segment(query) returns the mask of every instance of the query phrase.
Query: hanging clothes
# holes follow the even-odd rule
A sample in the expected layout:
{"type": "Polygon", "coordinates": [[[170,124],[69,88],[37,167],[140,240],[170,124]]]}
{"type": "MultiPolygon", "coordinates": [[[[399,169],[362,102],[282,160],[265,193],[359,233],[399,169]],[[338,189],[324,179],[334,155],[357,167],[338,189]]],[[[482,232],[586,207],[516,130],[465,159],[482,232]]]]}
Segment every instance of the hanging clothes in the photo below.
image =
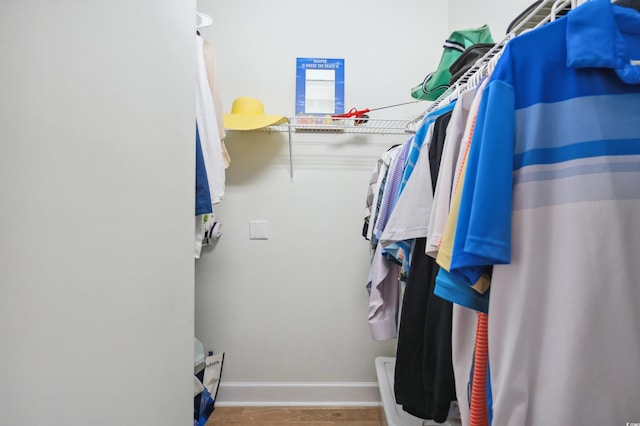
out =
{"type": "Polygon", "coordinates": [[[208,85],[211,92],[218,131],[218,136],[220,141],[223,165],[225,169],[229,167],[231,160],[226,147],[225,142],[226,134],[223,121],[223,113],[221,96],[219,84],[217,77],[216,60],[216,56],[215,49],[212,43],[203,39],[203,56],[205,64],[208,85]]]}
{"type": "MultiPolygon", "coordinates": [[[[417,417],[443,422],[447,419],[452,401],[456,400],[451,348],[452,303],[433,295],[433,289],[439,268],[433,259],[425,254],[427,228],[422,235],[416,239],[411,252],[411,266],[402,303],[394,377],[394,390],[397,403],[401,405],[405,411],[417,417]]],[[[416,165],[415,173],[419,172],[417,165],[425,161],[429,166],[425,171],[428,175],[420,177],[431,185],[426,189],[432,195],[436,185],[446,133],[446,129],[452,114],[450,107],[430,125],[433,130],[431,139],[425,141],[416,165]]],[[[430,211],[425,211],[423,220],[428,222],[430,211]]],[[[414,174],[406,184],[408,189],[411,181],[420,175],[414,174]]]]}
{"type": "Polygon", "coordinates": [[[370,328],[371,335],[374,340],[382,341],[392,339],[397,336],[400,293],[400,265],[387,259],[382,253],[382,246],[378,244],[374,253],[374,257],[367,281],[367,286],[369,289],[369,312],[367,320],[370,328]]]}
{"type": "Polygon", "coordinates": [[[442,236],[438,244],[438,250],[436,259],[441,268],[436,279],[436,285],[433,292],[439,296],[465,307],[487,313],[489,302],[488,293],[480,293],[473,288],[477,281],[467,283],[463,278],[452,272],[451,264],[454,254],[454,242],[460,237],[456,234],[461,198],[463,193],[468,155],[474,134],[480,102],[483,95],[487,80],[485,80],[475,93],[475,97],[471,107],[471,112],[465,129],[462,155],[460,155],[455,174],[455,185],[451,188],[445,186],[443,190],[453,194],[449,206],[449,212],[442,232],[442,236]]]}
{"type": "Polygon", "coordinates": [[[637,397],[640,393],[640,336],[638,332],[640,292],[637,278],[640,274],[640,186],[640,72],[640,12],[614,6],[607,0],[591,0],[560,19],[509,41],[483,93],[468,156],[450,265],[459,286],[471,286],[488,267],[492,269],[487,322],[491,404],[486,407],[493,424],[523,425],[574,424],[594,426],[625,423],[640,417],[637,397]]]}
{"type": "Polygon", "coordinates": [[[437,177],[433,182],[437,182],[433,203],[429,219],[427,244],[425,249],[426,253],[435,259],[439,249],[440,243],[449,213],[451,193],[457,175],[456,168],[461,152],[464,153],[463,141],[465,133],[469,133],[465,128],[475,95],[475,91],[469,90],[460,95],[454,108],[446,134],[440,168],[437,177]]]}
{"type": "MultiPolygon", "coordinates": [[[[199,214],[196,212],[194,227],[194,257],[199,259],[205,236],[211,233],[212,228],[216,223],[212,206],[221,202],[224,196],[225,180],[225,163],[220,135],[224,135],[224,131],[219,129],[218,124],[219,118],[214,105],[214,91],[210,85],[205,62],[204,40],[197,34],[196,39],[196,118],[197,134],[207,181],[211,206],[210,211],[199,214]]],[[[215,85],[215,80],[212,75],[212,79],[215,85]]],[[[211,51],[207,54],[211,57],[211,51]]],[[[209,56],[209,61],[213,60],[209,56]]]]}
{"type": "Polygon", "coordinates": [[[378,198],[380,204],[377,210],[376,220],[372,237],[372,245],[376,245],[381,237],[382,233],[386,229],[387,223],[399,196],[403,172],[406,162],[406,160],[411,143],[405,143],[402,148],[397,150],[397,154],[392,159],[385,179],[385,183],[381,190],[381,194],[378,198]]]}
{"type": "Polygon", "coordinates": [[[203,45],[204,41],[200,36],[196,36],[196,50],[197,64],[196,71],[197,81],[196,100],[196,117],[205,163],[210,190],[211,201],[214,205],[220,202],[224,196],[225,180],[225,170],[221,146],[219,137],[220,133],[218,127],[212,94],[207,78],[207,73],[204,58],[203,45]]]}
{"type": "MultiPolygon", "coordinates": [[[[385,228],[386,236],[385,250],[388,256],[403,265],[403,275],[407,275],[409,271],[410,259],[410,249],[414,238],[425,237],[429,234],[427,229],[433,195],[432,191],[427,190],[420,194],[410,193],[415,197],[409,201],[405,200],[404,208],[394,209],[393,215],[402,218],[397,222],[392,222],[392,225],[385,228]],[[411,214],[411,203],[420,207],[420,214],[411,214]]],[[[418,179],[429,187],[433,183],[430,179],[431,173],[428,169],[420,175],[414,175],[414,168],[418,164],[423,145],[427,152],[430,145],[433,132],[432,124],[436,121],[438,117],[451,111],[455,105],[454,102],[429,113],[425,118],[421,127],[411,140],[410,147],[404,167],[398,196],[395,200],[399,200],[409,183],[410,179],[414,180],[418,179]]],[[[424,162],[425,168],[429,168],[428,154],[424,162]]]]}
{"type": "MultiPolygon", "coordinates": [[[[493,73],[476,90],[461,94],[446,129],[442,156],[429,146],[431,181],[436,184],[428,220],[427,235],[400,241],[399,258],[409,265],[400,318],[396,367],[396,398],[406,411],[423,418],[443,419],[446,399],[434,397],[447,386],[438,385],[437,375],[448,370],[442,365],[428,374],[427,362],[444,352],[431,352],[449,326],[451,362],[463,425],[474,425],[623,424],[640,417],[636,396],[640,394],[640,335],[637,330],[640,319],[640,286],[636,285],[640,267],[636,260],[640,247],[640,162],[640,12],[619,7],[606,0],[590,0],[563,18],[509,41],[493,73]]],[[[397,243],[385,238],[384,230],[379,240],[385,250],[397,243]]],[[[400,206],[401,189],[393,208],[400,206]]],[[[386,225],[394,222],[392,209],[386,225]]]]}
{"type": "Polygon", "coordinates": [[[367,320],[370,328],[372,339],[377,340],[389,340],[397,336],[400,289],[400,266],[383,255],[382,246],[378,244],[375,232],[371,230],[376,227],[378,221],[384,221],[379,212],[383,209],[385,194],[388,202],[389,192],[393,192],[395,185],[400,180],[393,177],[399,159],[404,148],[400,146],[396,146],[383,153],[379,162],[380,166],[377,179],[378,183],[370,190],[376,194],[369,203],[369,194],[366,201],[367,209],[371,202],[370,217],[374,216],[374,220],[368,227],[371,237],[370,245],[373,251],[371,266],[366,285],[369,295],[369,312],[367,320]]]}
{"type": "Polygon", "coordinates": [[[366,236],[369,234],[369,227],[374,223],[375,219],[372,215],[374,205],[374,201],[378,192],[379,192],[382,179],[381,173],[386,173],[382,170],[383,160],[381,156],[376,163],[376,164],[371,175],[365,204],[364,215],[364,221],[362,231],[362,236],[366,239],[370,239],[366,236]]]}

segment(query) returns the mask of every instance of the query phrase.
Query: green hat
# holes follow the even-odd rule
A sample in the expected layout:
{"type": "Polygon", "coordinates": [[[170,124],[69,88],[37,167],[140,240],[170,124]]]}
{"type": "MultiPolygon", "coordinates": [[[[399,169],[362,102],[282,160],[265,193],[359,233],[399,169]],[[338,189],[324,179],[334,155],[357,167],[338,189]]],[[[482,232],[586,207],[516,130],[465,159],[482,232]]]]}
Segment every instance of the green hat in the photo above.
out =
{"type": "Polygon", "coordinates": [[[433,101],[439,97],[449,87],[451,76],[449,68],[462,54],[467,48],[475,44],[482,43],[494,43],[489,28],[486,24],[478,28],[471,28],[454,31],[445,42],[443,46],[444,50],[437,68],[434,72],[428,74],[422,83],[414,87],[411,91],[411,96],[416,99],[433,101]]]}

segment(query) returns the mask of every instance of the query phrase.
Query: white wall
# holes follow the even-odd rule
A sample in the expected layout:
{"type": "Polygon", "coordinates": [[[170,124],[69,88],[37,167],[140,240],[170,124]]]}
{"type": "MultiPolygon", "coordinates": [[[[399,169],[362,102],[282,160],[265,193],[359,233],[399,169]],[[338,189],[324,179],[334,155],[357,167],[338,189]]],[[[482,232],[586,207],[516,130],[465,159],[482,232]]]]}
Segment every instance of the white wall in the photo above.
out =
{"type": "MultiPolygon", "coordinates": [[[[365,288],[370,260],[367,243],[361,236],[362,215],[370,174],[378,156],[392,144],[406,142],[407,136],[294,135],[294,182],[290,184],[287,134],[229,132],[227,144],[233,162],[227,173],[227,196],[216,209],[224,234],[213,249],[206,250],[196,265],[196,334],[208,348],[226,352],[222,382],[312,382],[375,382],[374,357],[394,354],[395,341],[375,342],[370,337],[367,321],[368,295],[365,288]],[[266,241],[249,241],[249,219],[268,219],[270,239],[266,241]]],[[[442,34],[447,32],[447,3],[412,0],[354,3],[335,0],[313,3],[288,0],[223,2],[200,0],[198,9],[213,16],[214,24],[201,33],[216,46],[219,75],[225,111],[230,112],[232,100],[241,95],[262,99],[269,114],[293,115],[295,107],[295,70],[297,57],[345,58],[345,107],[372,108],[411,101],[410,88],[420,83],[441,52],[442,34]],[[440,12],[428,18],[428,11],[440,12]]],[[[425,108],[425,103],[370,113],[375,118],[412,118],[425,108]]],[[[235,398],[223,387],[220,392],[220,403],[235,398]]]]}
{"type": "MultiPolygon", "coordinates": [[[[409,136],[312,135],[294,134],[294,183],[289,182],[287,134],[280,134],[229,132],[227,144],[233,161],[227,173],[227,198],[215,209],[224,231],[216,245],[204,251],[196,266],[196,333],[208,349],[226,352],[219,403],[311,401],[314,396],[277,395],[277,385],[262,394],[251,384],[365,382],[375,384],[374,357],[394,354],[395,342],[373,342],[368,329],[366,281],[369,265],[367,243],[360,235],[364,202],[371,171],[378,156],[393,143],[404,143],[409,136]],[[268,219],[270,239],[266,241],[249,241],[248,220],[268,219]]],[[[230,1],[199,0],[198,9],[213,16],[214,24],[201,33],[217,47],[218,69],[225,112],[229,112],[234,98],[247,95],[262,100],[269,114],[293,115],[295,103],[295,57],[345,58],[345,107],[372,108],[411,101],[410,90],[438,65],[444,39],[458,26],[505,25],[520,12],[518,7],[487,0],[483,12],[467,1],[380,0],[356,3],[333,0],[320,2],[236,0],[230,1]]],[[[370,113],[375,118],[413,118],[427,107],[425,103],[370,113]]]]}
{"type": "Polygon", "coordinates": [[[494,41],[498,42],[506,37],[506,31],[510,23],[514,19],[532,3],[532,0],[449,0],[449,27],[450,31],[459,29],[477,27],[487,23],[491,31],[494,41]]]}
{"type": "Polygon", "coordinates": [[[52,2],[14,0],[0,4],[0,200],[0,342],[0,425],[189,425],[192,415],[193,307],[193,261],[194,45],[195,3],[178,0],[163,1],[119,0],[103,3],[71,0],[52,2]]]}

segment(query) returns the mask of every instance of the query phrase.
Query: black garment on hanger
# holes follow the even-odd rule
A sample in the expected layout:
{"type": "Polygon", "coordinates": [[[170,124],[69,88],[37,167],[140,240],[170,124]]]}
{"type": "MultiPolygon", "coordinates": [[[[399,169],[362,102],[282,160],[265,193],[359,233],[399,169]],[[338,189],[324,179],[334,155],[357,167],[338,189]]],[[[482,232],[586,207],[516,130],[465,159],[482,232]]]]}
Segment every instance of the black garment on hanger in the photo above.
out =
{"type": "Polygon", "coordinates": [[[452,115],[452,111],[450,111],[437,118],[434,124],[434,132],[432,138],[432,144],[430,145],[429,154],[430,167],[432,187],[432,191],[435,193],[436,184],[443,151],[446,134],[446,130],[449,124],[452,115]]]}
{"type": "Polygon", "coordinates": [[[640,0],[613,0],[613,4],[620,6],[634,9],[640,11],[640,0]]]}
{"type": "MultiPolygon", "coordinates": [[[[452,329],[452,303],[433,295],[435,281],[439,268],[434,259],[425,254],[426,238],[418,238],[415,242],[409,274],[402,302],[394,378],[394,390],[396,401],[406,412],[423,419],[432,419],[438,422],[444,422],[447,417],[451,402],[456,399],[452,359],[451,337],[452,329]]],[[[433,191],[435,187],[443,149],[446,128],[451,117],[451,111],[438,118],[434,124],[434,133],[429,153],[433,191]]]]}
{"type": "Polygon", "coordinates": [[[452,85],[480,59],[495,46],[495,43],[482,43],[478,44],[475,44],[467,48],[457,60],[448,68],[451,75],[450,85],[452,85]]]}
{"type": "Polygon", "coordinates": [[[525,9],[516,16],[510,23],[507,28],[506,34],[509,34],[513,29],[516,26],[531,13],[532,13],[535,8],[539,6],[542,2],[541,0],[537,0],[531,4],[525,9]]]}
{"type": "MultiPolygon", "coordinates": [[[[511,22],[508,26],[506,33],[507,34],[511,33],[515,27],[519,24],[533,12],[536,8],[542,4],[542,0],[539,0],[532,3],[515,18],[511,22]]],[[[567,5],[560,9],[556,11],[556,16],[559,17],[566,15],[571,9],[571,5],[567,5]]],[[[522,31],[523,27],[519,30],[522,31]]]]}

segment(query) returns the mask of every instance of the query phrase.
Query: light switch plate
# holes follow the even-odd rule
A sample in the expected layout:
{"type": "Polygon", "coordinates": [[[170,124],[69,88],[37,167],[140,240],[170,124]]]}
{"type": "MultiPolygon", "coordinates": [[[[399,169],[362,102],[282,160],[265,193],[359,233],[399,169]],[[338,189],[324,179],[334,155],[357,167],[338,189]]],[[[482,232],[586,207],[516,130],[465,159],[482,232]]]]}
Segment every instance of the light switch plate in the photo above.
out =
{"type": "Polygon", "coordinates": [[[249,238],[253,240],[264,240],[268,239],[268,220],[249,220],[249,229],[250,233],[249,238]]]}

